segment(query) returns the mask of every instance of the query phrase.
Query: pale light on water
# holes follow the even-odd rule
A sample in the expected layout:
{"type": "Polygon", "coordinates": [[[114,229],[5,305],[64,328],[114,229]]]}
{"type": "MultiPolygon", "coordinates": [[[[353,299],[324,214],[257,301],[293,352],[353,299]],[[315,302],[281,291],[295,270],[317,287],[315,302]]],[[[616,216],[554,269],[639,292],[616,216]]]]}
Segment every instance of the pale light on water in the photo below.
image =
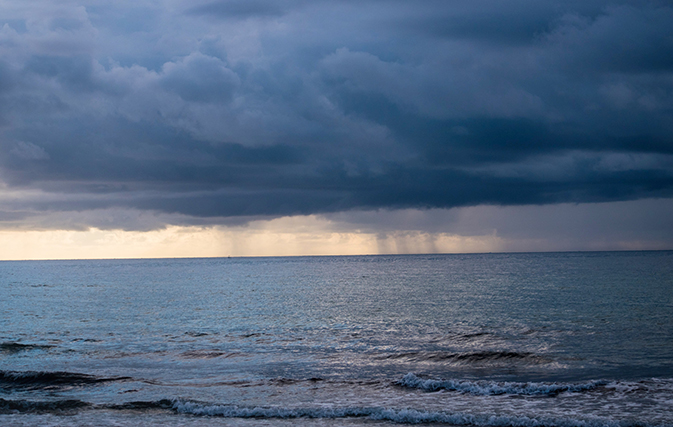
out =
{"type": "Polygon", "coordinates": [[[0,422],[22,425],[112,424],[210,425],[241,423],[262,419],[276,425],[292,424],[329,425],[367,422],[398,423],[431,422],[484,425],[673,425],[673,252],[582,253],[382,256],[207,259],[0,262],[0,370],[0,422]]]}

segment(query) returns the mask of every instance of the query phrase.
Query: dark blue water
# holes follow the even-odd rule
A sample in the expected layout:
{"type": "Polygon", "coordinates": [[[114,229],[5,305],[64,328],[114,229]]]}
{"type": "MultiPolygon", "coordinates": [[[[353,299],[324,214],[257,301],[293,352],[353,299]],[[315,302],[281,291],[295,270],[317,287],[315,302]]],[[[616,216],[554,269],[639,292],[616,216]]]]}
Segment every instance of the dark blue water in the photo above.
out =
{"type": "Polygon", "coordinates": [[[434,422],[460,425],[561,426],[673,425],[673,252],[575,253],[139,260],[0,262],[0,425],[160,425],[305,424],[326,425],[434,422]]]}

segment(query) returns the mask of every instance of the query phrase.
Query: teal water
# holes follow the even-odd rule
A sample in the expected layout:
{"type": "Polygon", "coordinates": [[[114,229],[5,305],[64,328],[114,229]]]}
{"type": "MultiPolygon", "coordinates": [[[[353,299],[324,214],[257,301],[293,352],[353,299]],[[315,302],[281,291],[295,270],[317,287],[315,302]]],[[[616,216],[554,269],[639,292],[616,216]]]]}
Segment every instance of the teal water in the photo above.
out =
{"type": "Polygon", "coordinates": [[[433,422],[460,425],[538,425],[581,426],[673,425],[673,252],[570,253],[140,260],[0,262],[0,425],[158,425],[307,424],[326,425],[433,422]]]}

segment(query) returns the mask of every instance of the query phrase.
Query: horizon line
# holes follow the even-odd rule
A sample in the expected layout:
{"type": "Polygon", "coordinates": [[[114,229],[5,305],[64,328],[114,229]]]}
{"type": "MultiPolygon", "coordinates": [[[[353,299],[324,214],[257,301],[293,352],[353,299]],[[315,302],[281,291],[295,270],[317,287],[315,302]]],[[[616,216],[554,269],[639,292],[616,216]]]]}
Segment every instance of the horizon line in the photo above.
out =
{"type": "Polygon", "coordinates": [[[121,257],[87,258],[64,258],[8,259],[0,259],[0,262],[24,262],[47,261],[51,262],[66,261],[112,261],[116,260],[125,261],[160,260],[197,260],[220,259],[240,259],[253,258],[257,259],[266,258],[306,258],[310,257],[319,258],[352,257],[372,257],[395,256],[428,256],[467,255],[504,255],[527,254],[561,254],[584,253],[617,253],[640,252],[672,252],[673,249],[617,249],[613,250],[594,250],[528,251],[504,251],[482,252],[458,252],[414,253],[391,253],[369,254],[354,254],[320,255],[313,254],[307,255],[246,255],[242,256],[238,255],[225,256],[165,257],[131,257],[127,258],[121,257]]]}

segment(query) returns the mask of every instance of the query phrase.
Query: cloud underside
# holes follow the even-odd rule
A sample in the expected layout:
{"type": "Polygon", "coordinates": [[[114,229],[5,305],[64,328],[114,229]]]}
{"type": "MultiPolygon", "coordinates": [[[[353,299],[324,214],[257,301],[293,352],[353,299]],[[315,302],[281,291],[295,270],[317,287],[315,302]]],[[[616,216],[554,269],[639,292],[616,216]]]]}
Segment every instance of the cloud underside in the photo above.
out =
{"type": "Polygon", "coordinates": [[[118,216],[108,225],[124,229],[161,228],[170,223],[205,226],[288,216],[403,209],[447,209],[459,207],[596,203],[673,197],[673,6],[658,1],[602,1],[424,2],[420,5],[397,1],[257,1],[169,2],[159,8],[153,2],[10,3],[0,26],[0,223],[13,228],[41,222],[41,227],[72,227],[108,227],[91,212],[149,212],[154,220],[144,223],[118,216]]]}
{"type": "Polygon", "coordinates": [[[154,257],[335,255],[422,253],[511,252],[534,251],[670,249],[670,243],[673,239],[673,216],[664,214],[673,210],[673,199],[649,199],[640,201],[507,207],[481,206],[468,208],[420,210],[411,209],[370,212],[343,212],[334,214],[286,217],[267,220],[251,220],[244,224],[229,224],[225,226],[203,226],[175,225],[155,230],[157,224],[180,223],[181,218],[159,217],[146,211],[113,209],[64,214],[58,219],[53,214],[42,223],[34,217],[29,230],[0,230],[0,240],[12,243],[0,246],[0,259],[137,258],[154,257]],[[138,231],[123,231],[114,227],[115,220],[127,225],[134,224],[138,231]],[[45,224],[60,224],[60,229],[34,231],[45,224]],[[94,228],[72,230],[72,224],[94,224],[94,228]]]}

